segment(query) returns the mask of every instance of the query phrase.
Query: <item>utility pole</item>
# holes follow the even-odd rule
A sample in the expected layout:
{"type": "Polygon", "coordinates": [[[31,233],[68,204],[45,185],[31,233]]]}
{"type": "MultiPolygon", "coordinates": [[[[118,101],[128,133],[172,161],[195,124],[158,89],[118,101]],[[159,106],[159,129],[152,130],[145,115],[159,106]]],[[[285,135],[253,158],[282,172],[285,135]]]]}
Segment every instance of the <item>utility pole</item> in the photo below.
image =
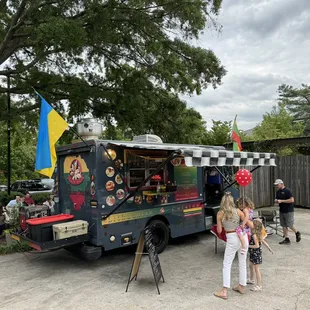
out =
{"type": "Polygon", "coordinates": [[[8,190],[8,195],[10,195],[11,189],[10,190],[11,182],[11,112],[11,101],[10,90],[11,84],[10,77],[10,73],[8,73],[7,78],[7,112],[8,117],[7,124],[7,188],[8,186],[7,192],[8,190]]]}

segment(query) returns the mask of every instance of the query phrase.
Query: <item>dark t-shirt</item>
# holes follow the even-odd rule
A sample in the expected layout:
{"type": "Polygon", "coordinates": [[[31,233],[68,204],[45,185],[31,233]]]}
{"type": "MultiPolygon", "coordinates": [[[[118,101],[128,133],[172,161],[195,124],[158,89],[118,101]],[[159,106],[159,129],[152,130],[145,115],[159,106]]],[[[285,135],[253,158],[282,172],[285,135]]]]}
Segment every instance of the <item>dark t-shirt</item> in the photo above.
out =
{"type": "MultiPolygon", "coordinates": [[[[291,189],[285,188],[281,189],[279,189],[276,193],[276,199],[281,200],[285,200],[289,199],[293,196],[290,190],[291,189]]],[[[284,213],[293,212],[294,212],[294,207],[292,203],[281,203],[279,204],[280,210],[280,212],[284,213]]]]}

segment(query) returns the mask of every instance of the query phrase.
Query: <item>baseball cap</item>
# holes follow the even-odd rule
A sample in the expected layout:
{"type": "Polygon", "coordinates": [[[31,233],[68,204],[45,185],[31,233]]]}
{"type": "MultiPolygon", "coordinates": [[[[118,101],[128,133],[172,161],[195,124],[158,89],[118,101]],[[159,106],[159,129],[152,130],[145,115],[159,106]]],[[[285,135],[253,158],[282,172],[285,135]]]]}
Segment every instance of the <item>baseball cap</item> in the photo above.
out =
{"type": "Polygon", "coordinates": [[[276,179],[274,183],[274,185],[283,184],[284,182],[280,179],[276,179]]]}

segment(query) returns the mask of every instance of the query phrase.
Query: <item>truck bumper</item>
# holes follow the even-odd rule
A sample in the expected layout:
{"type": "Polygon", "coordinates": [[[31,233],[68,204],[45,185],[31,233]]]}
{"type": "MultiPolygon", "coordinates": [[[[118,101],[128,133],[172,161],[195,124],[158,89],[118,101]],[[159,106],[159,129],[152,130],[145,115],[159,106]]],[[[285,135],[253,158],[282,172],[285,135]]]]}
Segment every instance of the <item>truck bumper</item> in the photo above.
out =
{"type": "Polygon", "coordinates": [[[88,234],[76,236],[64,239],[59,240],[55,240],[42,242],[38,242],[31,240],[24,236],[20,235],[16,233],[11,233],[11,235],[12,239],[25,244],[38,251],[43,252],[41,251],[55,250],[59,249],[73,245],[84,243],[84,242],[89,241],[89,236],[88,234]]]}

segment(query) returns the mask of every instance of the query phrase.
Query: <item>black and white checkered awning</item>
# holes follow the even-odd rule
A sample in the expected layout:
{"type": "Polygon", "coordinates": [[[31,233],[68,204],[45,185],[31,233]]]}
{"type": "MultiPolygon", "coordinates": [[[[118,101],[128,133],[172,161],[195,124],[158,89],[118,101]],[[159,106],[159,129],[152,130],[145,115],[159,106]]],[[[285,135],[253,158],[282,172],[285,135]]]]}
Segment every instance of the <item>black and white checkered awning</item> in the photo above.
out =
{"type": "Polygon", "coordinates": [[[151,150],[156,150],[175,151],[180,150],[187,166],[197,166],[195,167],[211,166],[276,166],[275,162],[276,154],[272,153],[244,152],[238,152],[226,150],[222,147],[213,146],[184,145],[161,143],[153,143],[155,144],[147,143],[128,142],[118,141],[108,141],[108,144],[120,146],[125,148],[151,150]]]}
{"type": "Polygon", "coordinates": [[[185,149],[181,149],[183,155],[185,159],[185,164],[188,166],[194,166],[198,167],[209,166],[269,166],[275,166],[275,159],[276,155],[272,153],[243,152],[238,152],[223,150],[206,150],[202,149],[198,150],[185,149]]]}

